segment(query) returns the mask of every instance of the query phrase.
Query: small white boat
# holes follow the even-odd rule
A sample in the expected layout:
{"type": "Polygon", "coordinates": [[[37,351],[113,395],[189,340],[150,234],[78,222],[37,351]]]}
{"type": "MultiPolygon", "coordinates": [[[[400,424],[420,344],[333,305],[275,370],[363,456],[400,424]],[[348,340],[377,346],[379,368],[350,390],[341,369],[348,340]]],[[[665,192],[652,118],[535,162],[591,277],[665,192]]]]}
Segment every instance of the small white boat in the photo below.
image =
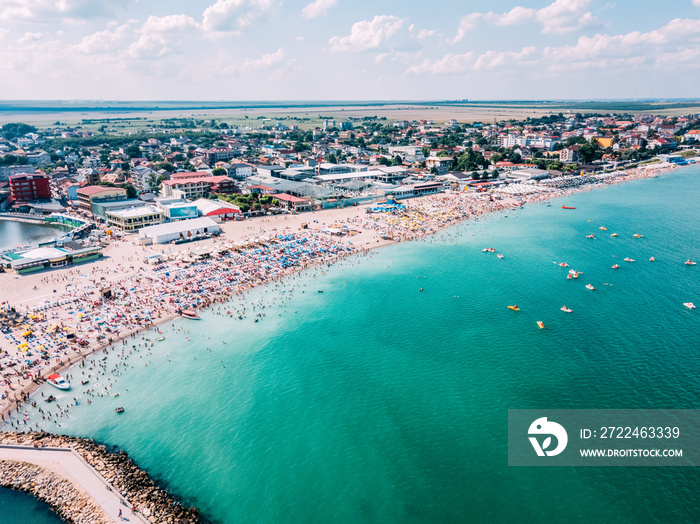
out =
{"type": "Polygon", "coordinates": [[[651,262],[655,261],[655,259],[652,255],[652,257],[650,257],[649,261],[653,261],[651,262]]]}
{"type": "Polygon", "coordinates": [[[500,259],[503,259],[504,257],[504,255],[500,254],[499,254],[496,256],[500,259]]]}
{"type": "Polygon", "coordinates": [[[691,302],[687,302],[682,304],[689,309],[696,309],[696,306],[691,302]]]}
{"type": "Polygon", "coordinates": [[[57,373],[53,373],[47,377],[47,382],[57,388],[62,390],[66,390],[70,389],[70,384],[63,378],[57,373]]]}
{"type": "Polygon", "coordinates": [[[586,284],[586,286],[585,287],[590,290],[595,290],[595,287],[594,286],[590,284],[586,284]]]}
{"type": "Polygon", "coordinates": [[[685,265],[696,265],[696,262],[694,262],[689,259],[687,261],[686,259],[685,265]]]}
{"type": "Polygon", "coordinates": [[[569,313],[573,312],[572,311],[571,309],[566,307],[567,306],[562,306],[561,311],[569,313]]]}
{"type": "Polygon", "coordinates": [[[196,320],[200,320],[202,318],[198,315],[197,315],[195,311],[191,310],[182,310],[181,315],[183,317],[196,320]]]}
{"type": "Polygon", "coordinates": [[[623,259],[623,260],[627,262],[634,262],[635,260],[628,257],[623,259]]]}

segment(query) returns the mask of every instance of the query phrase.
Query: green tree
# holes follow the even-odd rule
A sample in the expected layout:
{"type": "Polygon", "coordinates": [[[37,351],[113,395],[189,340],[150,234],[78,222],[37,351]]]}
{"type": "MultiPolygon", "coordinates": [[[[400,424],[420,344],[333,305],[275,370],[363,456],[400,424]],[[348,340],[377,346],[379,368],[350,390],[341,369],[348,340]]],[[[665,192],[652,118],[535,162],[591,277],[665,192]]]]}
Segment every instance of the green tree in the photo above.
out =
{"type": "Polygon", "coordinates": [[[588,143],[580,144],[578,150],[582,163],[588,163],[592,161],[596,158],[597,154],[597,147],[592,144],[588,143]]]}
{"type": "Polygon", "coordinates": [[[391,161],[387,158],[383,156],[380,156],[378,159],[378,164],[381,165],[385,166],[389,166],[391,165],[391,161]]]}
{"type": "Polygon", "coordinates": [[[141,150],[137,144],[132,144],[126,148],[125,153],[129,158],[137,158],[142,156],[141,150]]]}
{"type": "Polygon", "coordinates": [[[217,167],[212,170],[212,175],[215,176],[227,176],[228,174],[227,170],[221,167],[217,167]]]}
{"type": "Polygon", "coordinates": [[[149,190],[154,193],[157,193],[162,183],[166,178],[164,175],[160,175],[156,172],[152,172],[147,175],[146,184],[149,190]]]}
{"type": "Polygon", "coordinates": [[[137,191],[135,187],[130,183],[125,183],[118,186],[127,190],[127,198],[131,199],[136,198],[137,194],[137,191]]]}
{"type": "Polygon", "coordinates": [[[333,153],[327,153],[324,158],[328,163],[337,164],[338,162],[337,158],[336,157],[333,153]]]}
{"type": "Polygon", "coordinates": [[[175,167],[174,165],[168,162],[161,162],[156,165],[157,170],[165,170],[170,172],[170,173],[174,172],[176,168],[175,167]]]}
{"type": "Polygon", "coordinates": [[[37,131],[36,127],[23,123],[9,123],[4,125],[0,128],[0,132],[5,139],[9,140],[26,135],[28,133],[34,133],[37,131]]]}
{"type": "Polygon", "coordinates": [[[392,163],[390,163],[394,166],[399,166],[403,164],[403,160],[400,155],[396,155],[392,160],[392,163]]]}

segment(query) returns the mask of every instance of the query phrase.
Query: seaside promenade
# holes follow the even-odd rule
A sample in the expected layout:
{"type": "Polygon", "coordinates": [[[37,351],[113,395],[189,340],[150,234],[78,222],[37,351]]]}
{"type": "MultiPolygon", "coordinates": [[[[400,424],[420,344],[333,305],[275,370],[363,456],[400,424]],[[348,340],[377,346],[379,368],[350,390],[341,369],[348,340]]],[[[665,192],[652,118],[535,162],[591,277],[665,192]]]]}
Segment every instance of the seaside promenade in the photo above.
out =
{"type": "Polygon", "coordinates": [[[0,444],[0,463],[7,461],[23,462],[35,465],[58,476],[73,484],[78,492],[82,492],[95,502],[113,522],[118,523],[128,521],[140,524],[149,524],[149,521],[137,513],[132,512],[132,505],[115,490],[113,486],[93,468],[73,449],[56,447],[47,448],[0,444]]]}

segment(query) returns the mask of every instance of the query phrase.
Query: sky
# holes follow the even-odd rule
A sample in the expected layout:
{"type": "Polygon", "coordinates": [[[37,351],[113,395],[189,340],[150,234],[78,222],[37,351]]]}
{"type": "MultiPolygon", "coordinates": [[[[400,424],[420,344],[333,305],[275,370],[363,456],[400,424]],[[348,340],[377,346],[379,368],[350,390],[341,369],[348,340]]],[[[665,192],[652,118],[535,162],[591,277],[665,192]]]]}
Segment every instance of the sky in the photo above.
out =
{"type": "Polygon", "coordinates": [[[504,0],[475,1],[331,0],[0,0],[0,99],[11,100],[414,100],[512,100],[700,97],[700,0],[549,0],[524,2],[504,0]]]}

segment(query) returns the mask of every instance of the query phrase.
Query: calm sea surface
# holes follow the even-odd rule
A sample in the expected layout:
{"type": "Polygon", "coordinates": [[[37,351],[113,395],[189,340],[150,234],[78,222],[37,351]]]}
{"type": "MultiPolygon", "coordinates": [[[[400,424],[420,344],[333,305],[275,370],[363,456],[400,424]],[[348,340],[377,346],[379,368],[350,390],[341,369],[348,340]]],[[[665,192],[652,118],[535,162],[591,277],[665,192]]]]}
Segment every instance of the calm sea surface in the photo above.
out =
{"type": "Polygon", "coordinates": [[[226,523],[519,522],[695,522],[700,474],[695,468],[508,468],[507,464],[507,409],[512,408],[700,408],[700,313],[683,308],[684,301],[700,302],[700,266],[684,266],[685,259],[700,260],[700,167],[687,167],[668,175],[584,193],[465,224],[430,239],[396,245],[248,293],[245,313],[240,298],[218,310],[204,312],[201,322],[182,319],[161,327],[165,340],[151,343],[138,338],[90,361],[91,369],[72,369],[74,385],[91,372],[90,384],[55,394],[64,409],[74,396],[82,401],[54,424],[30,409],[30,423],[51,431],[89,437],[127,450],[135,461],[187,503],[198,506],[209,520],[226,523]],[[584,274],[577,280],[566,280],[567,271],[553,262],[565,262],[584,274]],[[86,388],[105,394],[87,404],[86,388]],[[505,259],[480,251],[492,245],[505,259]],[[518,303],[522,311],[510,312],[505,306],[518,303]],[[560,312],[562,304],[574,309],[572,315],[560,312]]]}
{"type": "Polygon", "coordinates": [[[13,248],[19,245],[34,244],[45,241],[50,240],[56,236],[60,236],[71,229],[58,226],[48,226],[4,220],[0,219],[0,251],[13,248]]]}

